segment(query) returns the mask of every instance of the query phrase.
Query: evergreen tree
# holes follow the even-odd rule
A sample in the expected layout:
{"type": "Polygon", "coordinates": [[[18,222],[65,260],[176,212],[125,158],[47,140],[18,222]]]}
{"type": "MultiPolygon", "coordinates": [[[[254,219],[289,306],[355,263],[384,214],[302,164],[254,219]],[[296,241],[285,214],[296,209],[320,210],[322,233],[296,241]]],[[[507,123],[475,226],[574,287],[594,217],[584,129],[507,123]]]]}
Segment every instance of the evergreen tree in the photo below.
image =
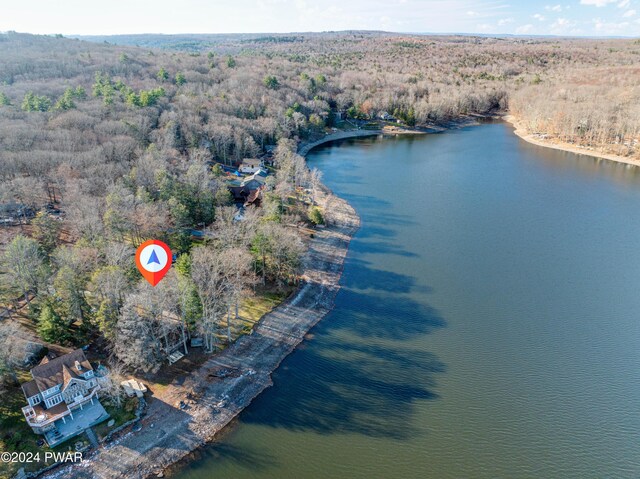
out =
{"type": "Polygon", "coordinates": [[[192,263],[190,254],[183,254],[178,257],[174,266],[176,270],[180,275],[182,277],[188,278],[191,274],[191,265],[192,263]]]}
{"type": "Polygon", "coordinates": [[[157,72],[156,76],[159,81],[164,82],[168,80],[169,79],[169,75],[167,71],[166,71],[164,67],[161,67],[159,71],[157,72]]]}
{"type": "Polygon", "coordinates": [[[64,93],[57,101],[54,107],[57,110],[67,110],[72,109],[76,107],[74,100],[73,101],[75,94],[73,88],[67,88],[64,93]]]}
{"type": "Polygon", "coordinates": [[[415,126],[416,122],[416,118],[415,111],[413,107],[410,107],[406,116],[406,121],[407,125],[412,127],[415,126]]]}
{"type": "Polygon", "coordinates": [[[38,331],[43,340],[53,343],[65,343],[70,339],[70,334],[68,330],[68,325],[54,309],[49,303],[44,305],[41,311],[38,322],[38,331]]]}
{"type": "Polygon", "coordinates": [[[92,90],[93,90],[93,96],[103,98],[104,105],[107,106],[112,104],[114,100],[116,89],[112,83],[110,76],[108,74],[98,71],[95,75],[95,79],[92,90]]]}
{"type": "Polygon", "coordinates": [[[69,322],[81,322],[84,326],[88,328],[89,322],[89,307],[84,294],[86,287],[86,282],[84,275],[80,275],[68,266],[63,266],[55,276],[53,284],[60,306],[60,310],[69,322]]]}
{"type": "Polygon", "coordinates": [[[95,318],[96,322],[100,331],[107,340],[111,342],[115,337],[115,330],[119,313],[119,306],[113,299],[106,299],[101,302],[97,312],[96,311],[95,318]]]}
{"type": "Polygon", "coordinates": [[[74,98],[81,99],[81,100],[86,99],[87,96],[86,91],[83,86],[77,86],[73,92],[73,94],[74,98]]]}
{"type": "Polygon", "coordinates": [[[268,75],[264,77],[263,82],[263,83],[267,88],[276,90],[279,86],[279,82],[277,78],[272,75],[268,75]]]}
{"type": "Polygon", "coordinates": [[[35,95],[33,92],[28,92],[24,98],[21,106],[22,110],[30,112],[38,111],[45,112],[49,110],[51,106],[51,101],[48,97],[35,95]]]}
{"type": "Polygon", "coordinates": [[[315,225],[319,225],[324,224],[324,218],[319,208],[315,206],[314,206],[309,209],[308,216],[311,222],[315,224],[315,225]]]}
{"type": "Polygon", "coordinates": [[[60,223],[46,213],[47,212],[40,211],[33,220],[32,223],[34,230],[33,236],[38,242],[45,253],[50,254],[56,246],[60,230],[60,223]]]}

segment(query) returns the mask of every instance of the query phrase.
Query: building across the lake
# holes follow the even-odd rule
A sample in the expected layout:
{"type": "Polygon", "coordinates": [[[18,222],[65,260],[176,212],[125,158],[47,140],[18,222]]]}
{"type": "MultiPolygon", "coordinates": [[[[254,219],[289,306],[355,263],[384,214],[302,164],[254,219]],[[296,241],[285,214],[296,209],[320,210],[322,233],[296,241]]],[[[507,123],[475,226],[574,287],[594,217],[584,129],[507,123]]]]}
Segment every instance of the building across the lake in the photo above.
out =
{"type": "Polygon", "coordinates": [[[98,399],[98,392],[100,388],[100,381],[105,379],[102,374],[97,374],[82,350],[78,349],[68,354],[57,357],[48,354],[39,365],[31,370],[32,380],[21,385],[28,404],[22,410],[27,422],[36,434],[43,434],[49,446],[54,446],[82,433],[88,428],[106,420],[109,416],[98,399]]]}

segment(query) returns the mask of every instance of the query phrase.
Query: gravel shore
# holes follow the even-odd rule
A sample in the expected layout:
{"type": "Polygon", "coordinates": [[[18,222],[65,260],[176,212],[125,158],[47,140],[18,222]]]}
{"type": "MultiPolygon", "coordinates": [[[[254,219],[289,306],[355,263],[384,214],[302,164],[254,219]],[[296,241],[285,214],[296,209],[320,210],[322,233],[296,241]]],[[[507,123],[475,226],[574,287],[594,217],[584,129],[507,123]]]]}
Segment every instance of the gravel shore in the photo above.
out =
{"type": "Polygon", "coordinates": [[[514,127],[514,133],[522,139],[532,144],[545,147],[593,157],[630,165],[635,166],[640,166],[640,160],[632,157],[625,157],[620,155],[604,153],[595,149],[590,149],[544,137],[529,133],[512,115],[507,115],[502,118],[514,127]]]}
{"type": "Polygon", "coordinates": [[[281,362],[301,342],[308,331],[332,309],[350,240],[359,227],[359,219],[354,209],[345,201],[335,196],[324,187],[317,200],[328,214],[329,226],[317,230],[305,256],[303,280],[297,292],[288,300],[263,317],[251,335],[244,336],[223,352],[210,358],[197,371],[186,377],[177,378],[161,395],[151,401],[140,431],[130,430],[111,443],[93,452],[82,463],[59,467],[40,476],[48,478],[145,478],[159,475],[169,466],[181,460],[193,451],[209,442],[260,393],[272,384],[271,375],[281,362]],[[183,399],[187,404],[186,409],[179,409],[178,404],[183,399]]]}

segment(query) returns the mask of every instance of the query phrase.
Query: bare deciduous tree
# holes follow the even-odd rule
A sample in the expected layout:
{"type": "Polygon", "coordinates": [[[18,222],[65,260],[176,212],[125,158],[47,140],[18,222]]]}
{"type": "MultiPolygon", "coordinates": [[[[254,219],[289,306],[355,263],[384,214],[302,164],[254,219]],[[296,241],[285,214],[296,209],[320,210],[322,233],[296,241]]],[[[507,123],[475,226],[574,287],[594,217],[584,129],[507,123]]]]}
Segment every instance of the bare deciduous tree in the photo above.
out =
{"type": "Polygon", "coordinates": [[[22,292],[26,301],[30,302],[30,292],[37,293],[46,279],[47,273],[43,255],[38,244],[35,240],[19,235],[12,240],[8,246],[3,256],[3,263],[9,276],[13,282],[22,292]]]}

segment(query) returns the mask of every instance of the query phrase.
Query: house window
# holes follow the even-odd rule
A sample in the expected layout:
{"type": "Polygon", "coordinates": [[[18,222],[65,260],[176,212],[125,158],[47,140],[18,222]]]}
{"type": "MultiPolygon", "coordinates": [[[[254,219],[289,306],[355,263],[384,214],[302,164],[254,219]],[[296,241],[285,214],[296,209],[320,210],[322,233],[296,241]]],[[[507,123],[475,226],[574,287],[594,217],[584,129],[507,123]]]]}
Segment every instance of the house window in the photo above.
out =
{"type": "Polygon", "coordinates": [[[54,395],[59,392],[60,389],[60,385],[58,385],[45,391],[43,394],[44,397],[50,397],[54,395]]]}
{"type": "Polygon", "coordinates": [[[55,396],[46,400],[45,403],[48,406],[46,407],[51,407],[56,405],[62,402],[62,396],[59,394],[55,396]]]}

